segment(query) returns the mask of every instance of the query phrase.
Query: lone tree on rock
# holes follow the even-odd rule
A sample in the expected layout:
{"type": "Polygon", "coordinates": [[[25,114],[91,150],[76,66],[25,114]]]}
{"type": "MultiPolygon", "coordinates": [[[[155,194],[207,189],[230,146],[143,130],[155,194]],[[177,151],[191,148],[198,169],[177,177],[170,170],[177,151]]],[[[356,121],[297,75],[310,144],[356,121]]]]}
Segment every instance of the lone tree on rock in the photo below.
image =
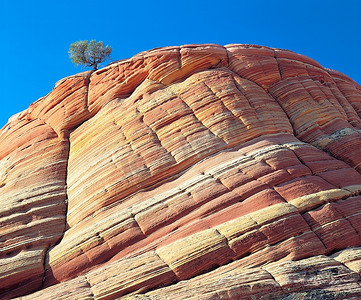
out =
{"type": "Polygon", "coordinates": [[[69,51],[69,55],[73,63],[77,65],[82,65],[90,67],[93,67],[93,70],[97,70],[100,64],[106,60],[106,59],[110,59],[110,55],[112,51],[112,47],[108,46],[104,46],[103,41],[97,42],[95,40],[91,40],[88,44],[88,40],[78,41],[71,44],[69,51]]]}

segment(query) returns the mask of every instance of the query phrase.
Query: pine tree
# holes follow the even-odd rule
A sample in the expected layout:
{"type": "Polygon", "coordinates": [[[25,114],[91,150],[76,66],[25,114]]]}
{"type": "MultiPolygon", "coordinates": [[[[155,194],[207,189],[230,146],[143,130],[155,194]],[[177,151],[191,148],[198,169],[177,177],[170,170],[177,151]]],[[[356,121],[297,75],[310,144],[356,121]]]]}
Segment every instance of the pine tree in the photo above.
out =
{"type": "Polygon", "coordinates": [[[104,46],[103,41],[97,42],[95,40],[91,40],[88,44],[88,40],[80,41],[75,42],[70,45],[69,54],[70,58],[74,64],[87,66],[93,68],[93,70],[97,70],[101,63],[105,61],[106,59],[110,59],[110,55],[113,49],[109,46],[104,46]]]}

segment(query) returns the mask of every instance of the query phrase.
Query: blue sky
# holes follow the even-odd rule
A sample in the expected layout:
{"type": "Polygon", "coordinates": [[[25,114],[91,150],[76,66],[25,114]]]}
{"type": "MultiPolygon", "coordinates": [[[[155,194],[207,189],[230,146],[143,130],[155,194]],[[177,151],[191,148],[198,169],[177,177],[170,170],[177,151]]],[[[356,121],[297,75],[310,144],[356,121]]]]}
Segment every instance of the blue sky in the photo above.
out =
{"type": "Polygon", "coordinates": [[[85,1],[69,0],[56,1],[0,0],[0,55],[2,59],[0,77],[0,129],[10,116],[27,108],[30,104],[51,91],[56,81],[87,69],[73,65],[68,56],[68,50],[71,43],[80,40],[100,40],[113,47],[112,60],[128,58],[140,52],[157,47],[197,43],[214,43],[223,45],[233,43],[247,43],[287,49],[306,55],[316,60],[326,67],[341,71],[361,84],[361,1],[357,0],[307,0],[303,1],[283,0],[194,1],[119,1],[114,0],[100,1],[89,0],[85,1]]]}

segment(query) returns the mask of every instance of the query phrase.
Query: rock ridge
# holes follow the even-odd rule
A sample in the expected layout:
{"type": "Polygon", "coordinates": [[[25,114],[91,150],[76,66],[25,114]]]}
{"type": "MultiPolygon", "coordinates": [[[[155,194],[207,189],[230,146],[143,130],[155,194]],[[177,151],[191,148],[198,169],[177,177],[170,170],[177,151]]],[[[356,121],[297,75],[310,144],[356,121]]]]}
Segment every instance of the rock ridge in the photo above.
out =
{"type": "Polygon", "coordinates": [[[100,70],[80,73],[60,80],[49,94],[30,105],[28,109],[12,117],[0,132],[0,222],[1,226],[0,269],[0,298],[6,299],[27,295],[24,299],[50,298],[63,299],[115,299],[119,297],[189,299],[254,298],[267,299],[318,295],[343,299],[361,296],[360,276],[361,262],[361,177],[360,173],[361,87],[342,73],[324,68],[314,60],[290,51],[260,46],[235,44],[225,46],[207,44],[159,48],[140,53],[129,59],[115,62],[100,70]]]}

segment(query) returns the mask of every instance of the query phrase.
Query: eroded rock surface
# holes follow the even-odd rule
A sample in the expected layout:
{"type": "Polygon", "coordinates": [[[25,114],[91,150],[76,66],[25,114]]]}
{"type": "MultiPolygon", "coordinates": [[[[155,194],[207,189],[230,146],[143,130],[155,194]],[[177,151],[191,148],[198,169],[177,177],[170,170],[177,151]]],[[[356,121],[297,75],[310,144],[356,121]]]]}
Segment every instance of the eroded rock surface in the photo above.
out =
{"type": "Polygon", "coordinates": [[[24,299],[164,299],[268,299],[304,297],[308,299],[344,299],[361,297],[360,273],[361,267],[361,87],[343,74],[324,68],[310,58],[285,50],[249,45],[187,45],[150,50],[97,71],[81,73],[59,81],[52,92],[9,120],[0,133],[0,298],[7,299],[20,296],[24,299]]]}

